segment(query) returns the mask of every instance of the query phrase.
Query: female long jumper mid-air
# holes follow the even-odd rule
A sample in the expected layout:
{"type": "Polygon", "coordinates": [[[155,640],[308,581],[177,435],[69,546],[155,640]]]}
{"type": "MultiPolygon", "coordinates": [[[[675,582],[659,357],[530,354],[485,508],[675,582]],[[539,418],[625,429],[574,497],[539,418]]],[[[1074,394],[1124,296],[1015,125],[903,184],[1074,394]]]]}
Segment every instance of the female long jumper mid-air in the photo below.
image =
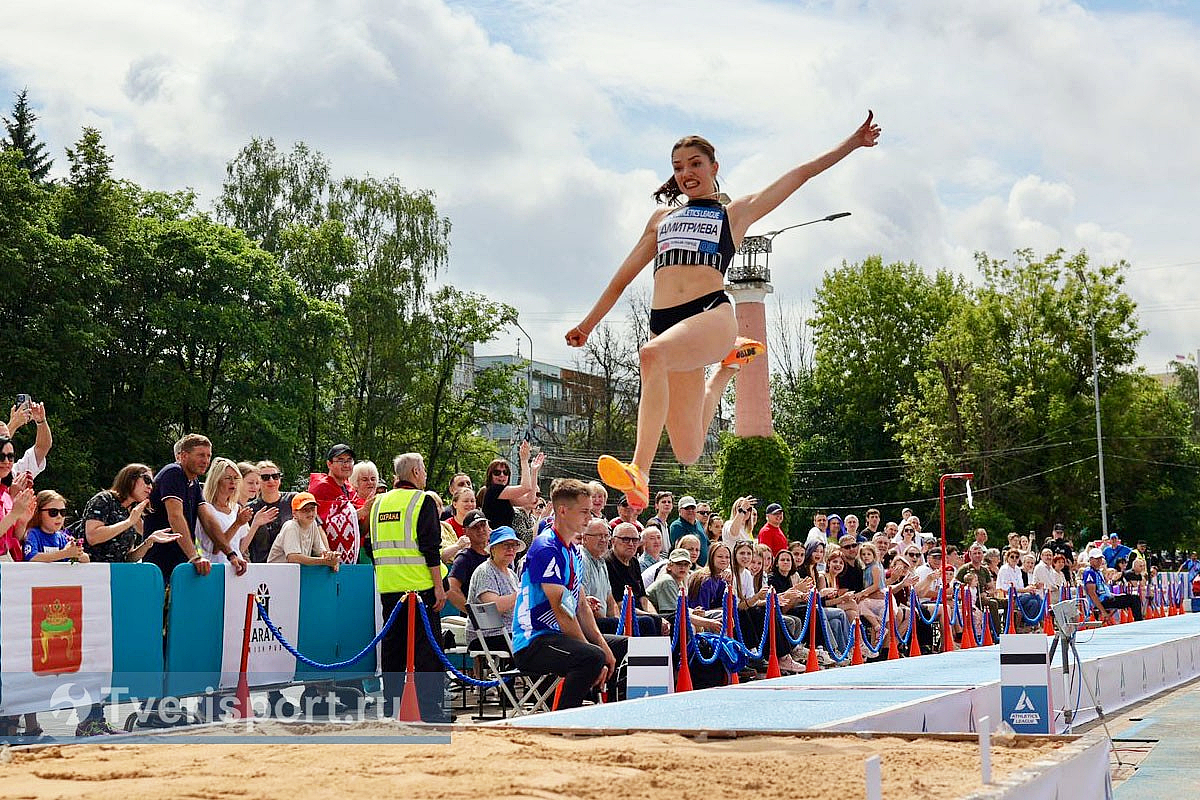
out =
{"type": "Polygon", "coordinates": [[[701,454],[705,436],[723,391],[740,366],[766,350],[762,343],[736,336],[737,324],[730,299],[723,289],[725,272],[749,227],[778,206],[808,180],[826,170],[858,148],[874,146],[881,132],[870,111],[865,122],[848,138],[826,154],[790,170],[763,190],[731,201],[719,194],[718,167],[713,146],[701,136],[687,136],[672,147],[673,176],[654,193],[656,200],[670,204],[653,212],[640,238],[585,319],[565,336],[569,346],[582,346],[628,285],[650,261],[654,262],[654,285],[649,324],[651,337],[639,351],[642,385],[635,450],[631,464],[606,455],[598,459],[599,476],[612,488],[626,493],[631,506],[643,508],[649,503],[648,475],[665,424],[676,459],[685,464],[694,463],[701,454]],[[721,366],[706,379],[706,367],[719,361],[721,366]],[[686,196],[688,203],[678,206],[680,196],[686,196]]]}

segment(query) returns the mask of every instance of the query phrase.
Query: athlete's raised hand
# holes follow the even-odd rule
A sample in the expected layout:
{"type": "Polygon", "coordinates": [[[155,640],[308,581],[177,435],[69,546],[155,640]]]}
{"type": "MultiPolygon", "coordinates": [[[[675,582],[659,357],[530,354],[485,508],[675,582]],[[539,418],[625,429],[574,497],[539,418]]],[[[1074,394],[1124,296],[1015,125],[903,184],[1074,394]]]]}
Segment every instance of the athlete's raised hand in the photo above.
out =
{"type": "Polygon", "coordinates": [[[873,111],[868,110],[868,115],[865,121],[860,127],[851,137],[851,139],[857,147],[871,147],[875,146],[881,133],[881,128],[877,125],[873,124],[873,111]]]}

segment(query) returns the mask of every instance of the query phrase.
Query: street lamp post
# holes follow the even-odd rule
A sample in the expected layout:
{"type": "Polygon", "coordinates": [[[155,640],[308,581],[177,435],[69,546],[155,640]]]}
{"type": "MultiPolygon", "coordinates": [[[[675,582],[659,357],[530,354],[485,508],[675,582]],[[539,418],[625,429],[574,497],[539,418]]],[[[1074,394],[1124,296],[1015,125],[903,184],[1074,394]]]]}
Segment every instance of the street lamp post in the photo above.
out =
{"type": "Polygon", "coordinates": [[[513,323],[529,341],[530,350],[527,371],[527,400],[525,436],[527,439],[532,438],[533,428],[533,393],[534,389],[533,380],[533,341],[531,337],[518,321],[514,320],[513,323]]]}
{"type": "MultiPolygon", "coordinates": [[[[726,289],[734,300],[739,335],[761,342],[767,341],[765,297],[774,291],[770,281],[769,259],[774,238],[787,230],[820,222],[831,221],[849,216],[849,212],[841,212],[759,235],[746,235],[738,249],[742,257],[740,264],[731,264],[726,276],[726,289]],[[759,253],[763,255],[762,264],[758,260],[759,253]]],[[[770,436],[773,431],[769,389],[769,352],[744,366],[739,373],[735,405],[735,435],[742,437],[770,436]]]]}
{"type": "Polygon", "coordinates": [[[1076,266],[1076,273],[1081,283],[1087,289],[1091,350],[1091,360],[1093,383],[1093,392],[1098,470],[1100,507],[1102,531],[1102,538],[1108,539],[1108,528],[1102,431],[1099,384],[1096,331],[1096,311],[1093,299],[1093,293],[1087,282],[1082,266],[1076,266]]]}

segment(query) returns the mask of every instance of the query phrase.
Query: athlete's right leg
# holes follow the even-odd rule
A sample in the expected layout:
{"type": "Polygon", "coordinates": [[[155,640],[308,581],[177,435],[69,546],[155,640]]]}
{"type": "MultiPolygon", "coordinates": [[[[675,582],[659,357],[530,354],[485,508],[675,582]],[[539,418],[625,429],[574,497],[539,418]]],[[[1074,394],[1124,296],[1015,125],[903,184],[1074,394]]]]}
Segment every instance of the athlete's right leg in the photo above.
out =
{"type": "Polygon", "coordinates": [[[693,426],[700,426],[704,405],[704,395],[675,398],[671,396],[669,374],[673,372],[692,373],[720,360],[728,351],[736,335],[737,325],[731,304],[723,304],[715,308],[685,319],[643,345],[640,355],[642,387],[634,462],[646,474],[656,453],[661,435],[673,405],[695,409],[693,426]]]}

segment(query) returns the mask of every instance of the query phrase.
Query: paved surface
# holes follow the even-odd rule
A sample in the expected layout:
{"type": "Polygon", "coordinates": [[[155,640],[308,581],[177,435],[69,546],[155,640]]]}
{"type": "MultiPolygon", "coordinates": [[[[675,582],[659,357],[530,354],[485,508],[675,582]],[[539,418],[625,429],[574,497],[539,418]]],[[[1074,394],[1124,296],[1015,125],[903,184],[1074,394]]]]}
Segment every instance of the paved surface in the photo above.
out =
{"type": "MultiPolygon", "coordinates": [[[[1200,798],[1200,784],[1197,780],[1197,758],[1200,754],[1200,728],[1196,725],[1200,716],[1200,680],[1165,694],[1148,703],[1122,713],[1119,725],[1111,725],[1117,757],[1133,766],[1132,775],[1115,787],[1115,800],[1158,800],[1162,798],[1200,798]]],[[[1117,770],[1118,777],[1129,774],[1130,766],[1117,770]]]]}

